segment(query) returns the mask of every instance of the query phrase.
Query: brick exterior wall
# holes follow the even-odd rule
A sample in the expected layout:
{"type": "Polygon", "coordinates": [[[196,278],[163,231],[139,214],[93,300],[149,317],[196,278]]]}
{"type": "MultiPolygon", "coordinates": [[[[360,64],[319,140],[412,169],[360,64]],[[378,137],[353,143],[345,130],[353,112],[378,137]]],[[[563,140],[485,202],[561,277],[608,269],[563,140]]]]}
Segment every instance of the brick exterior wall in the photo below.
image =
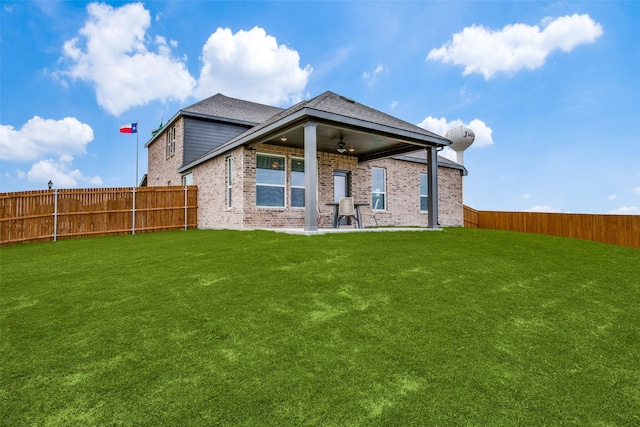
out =
{"type": "Polygon", "coordinates": [[[181,116],[173,125],[169,126],[165,126],[160,134],[148,148],[148,163],[147,186],[153,186],[182,185],[182,176],[176,172],[182,166],[183,160],[183,148],[184,122],[181,116]],[[172,126],[176,127],[176,136],[175,153],[167,158],[166,153],[166,134],[172,126]]]}
{"type": "Polygon", "coordinates": [[[241,147],[232,151],[225,156],[219,156],[193,168],[194,185],[198,185],[198,228],[234,228],[239,229],[243,228],[244,197],[243,192],[244,172],[243,164],[247,157],[245,148],[241,147]],[[227,202],[227,156],[232,159],[232,201],[230,209],[227,202]]]}
{"type": "MultiPolygon", "coordinates": [[[[290,174],[292,157],[304,158],[304,152],[300,149],[267,145],[260,145],[255,151],[240,147],[229,153],[233,163],[232,207],[227,209],[226,161],[223,155],[193,168],[194,184],[198,186],[199,228],[251,228],[260,227],[275,228],[286,227],[300,228],[304,226],[304,209],[291,207],[290,193],[291,189],[290,174]],[[256,207],[256,153],[284,155],[286,160],[285,208],[268,208],[256,207]]],[[[351,194],[357,202],[371,202],[372,166],[385,168],[387,181],[387,208],[375,212],[379,226],[427,226],[427,212],[420,212],[419,183],[420,173],[426,173],[426,164],[390,159],[379,160],[358,164],[356,158],[330,153],[318,153],[318,204],[323,222],[322,226],[329,227],[332,207],[325,205],[333,201],[333,170],[350,171],[351,194]]],[[[439,221],[442,226],[463,226],[462,190],[462,171],[455,169],[438,167],[439,221]]],[[[363,226],[373,226],[374,222],[371,207],[362,207],[363,226]]]]}

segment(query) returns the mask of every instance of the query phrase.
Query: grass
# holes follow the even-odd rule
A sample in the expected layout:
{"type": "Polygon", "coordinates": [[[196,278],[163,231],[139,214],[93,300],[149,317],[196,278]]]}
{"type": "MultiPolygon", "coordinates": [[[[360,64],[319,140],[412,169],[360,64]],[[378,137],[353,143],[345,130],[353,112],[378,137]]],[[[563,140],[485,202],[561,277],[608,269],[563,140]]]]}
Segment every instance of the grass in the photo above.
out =
{"type": "Polygon", "coordinates": [[[350,233],[306,237],[265,232],[213,231],[196,230],[1,247],[0,330],[0,425],[148,425],[159,426],[248,425],[483,425],[578,425],[619,426],[640,425],[640,250],[579,240],[487,230],[449,229],[439,232],[350,233]]]}

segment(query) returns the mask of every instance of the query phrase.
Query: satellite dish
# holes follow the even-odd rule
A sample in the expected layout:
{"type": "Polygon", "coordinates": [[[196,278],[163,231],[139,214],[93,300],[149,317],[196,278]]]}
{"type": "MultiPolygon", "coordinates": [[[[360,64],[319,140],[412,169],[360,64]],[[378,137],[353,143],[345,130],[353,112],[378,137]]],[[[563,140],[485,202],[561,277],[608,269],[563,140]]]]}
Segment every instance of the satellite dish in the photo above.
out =
{"type": "Polygon", "coordinates": [[[475,139],[475,135],[473,131],[469,128],[464,126],[460,126],[449,130],[446,133],[444,137],[448,139],[453,143],[449,146],[457,153],[457,162],[462,165],[464,165],[463,156],[463,152],[473,143],[475,139]]]}

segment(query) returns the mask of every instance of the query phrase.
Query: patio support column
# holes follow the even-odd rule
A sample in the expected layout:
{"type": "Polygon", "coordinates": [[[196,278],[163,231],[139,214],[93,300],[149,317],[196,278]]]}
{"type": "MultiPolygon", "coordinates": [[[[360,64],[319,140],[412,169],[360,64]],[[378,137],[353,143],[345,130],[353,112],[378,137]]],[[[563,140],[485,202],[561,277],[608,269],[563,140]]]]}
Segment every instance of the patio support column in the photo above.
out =
{"type": "Polygon", "coordinates": [[[427,227],[435,229],[438,228],[438,176],[437,153],[436,147],[429,147],[427,150],[427,184],[428,198],[427,202],[428,216],[428,223],[427,227]]]}
{"type": "Polygon", "coordinates": [[[318,185],[317,178],[318,174],[317,165],[317,124],[313,122],[309,122],[304,125],[304,162],[305,184],[305,231],[317,231],[318,202],[317,198],[318,190],[318,185]]]}

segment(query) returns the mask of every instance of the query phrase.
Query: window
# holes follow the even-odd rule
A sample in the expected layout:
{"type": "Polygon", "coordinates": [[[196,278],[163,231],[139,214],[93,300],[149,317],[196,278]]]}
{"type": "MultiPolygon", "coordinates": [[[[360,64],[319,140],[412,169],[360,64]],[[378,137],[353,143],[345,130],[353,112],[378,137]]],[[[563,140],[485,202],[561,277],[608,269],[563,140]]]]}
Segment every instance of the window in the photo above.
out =
{"type": "Polygon", "coordinates": [[[232,159],[230,156],[226,157],[226,165],[227,185],[227,208],[231,208],[232,206],[232,159]]]}
{"type": "Polygon", "coordinates": [[[284,207],[285,203],[285,179],[286,175],[285,168],[285,158],[282,156],[259,154],[256,155],[256,205],[260,207],[284,207]]]}
{"type": "Polygon", "coordinates": [[[373,209],[382,210],[386,210],[386,169],[377,167],[372,167],[372,205],[371,205],[373,209]]]}
{"type": "Polygon", "coordinates": [[[304,163],[304,159],[296,158],[291,158],[291,206],[301,208],[305,207],[305,186],[304,163]]]}
{"type": "Polygon", "coordinates": [[[182,180],[184,186],[191,185],[193,185],[193,174],[191,171],[190,173],[183,175],[182,180]]]}
{"type": "Polygon", "coordinates": [[[176,135],[175,130],[175,126],[171,126],[168,130],[165,135],[166,147],[166,158],[168,158],[174,155],[175,153],[176,135]]]}
{"type": "Polygon", "coordinates": [[[427,181],[428,175],[420,173],[420,211],[423,212],[428,212],[428,190],[427,181]]]}

